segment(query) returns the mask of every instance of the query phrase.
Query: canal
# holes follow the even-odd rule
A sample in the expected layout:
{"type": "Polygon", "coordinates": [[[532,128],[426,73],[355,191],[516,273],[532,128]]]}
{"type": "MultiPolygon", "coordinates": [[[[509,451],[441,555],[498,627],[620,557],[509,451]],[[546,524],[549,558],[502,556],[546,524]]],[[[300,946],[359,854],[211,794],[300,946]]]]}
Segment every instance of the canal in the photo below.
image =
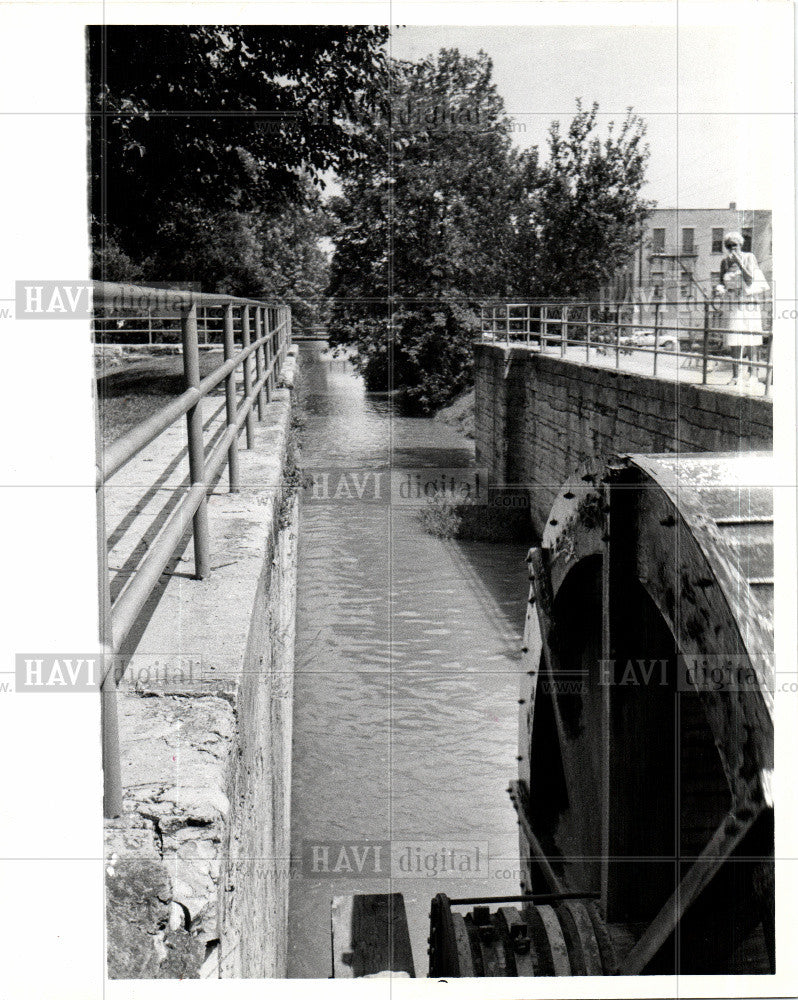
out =
{"type": "Polygon", "coordinates": [[[417,976],[426,976],[429,901],[438,891],[453,896],[511,894],[519,891],[517,826],[506,788],[516,769],[518,673],[527,583],[523,544],[455,541],[427,534],[414,508],[388,501],[389,490],[374,488],[395,470],[473,468],[473,443],[440,421],[401,416],[390,396],[366,393],[362,380],[346,360],[332,358],[320,344],[304,344],[301,351],[302,465],[327,489],[304,490],[301,508],[294,712],[292,800],[292,876],[290,887],[288,975],[305,979],[330,976],[330,905],[333,894],[402,891],[407,909],[417,976]],[[384,856],[362,845],[393,843],[395,878],[385,878],[384,856]],[[454,857],[465,870],[451,876],[450,865],[454,857]]]}

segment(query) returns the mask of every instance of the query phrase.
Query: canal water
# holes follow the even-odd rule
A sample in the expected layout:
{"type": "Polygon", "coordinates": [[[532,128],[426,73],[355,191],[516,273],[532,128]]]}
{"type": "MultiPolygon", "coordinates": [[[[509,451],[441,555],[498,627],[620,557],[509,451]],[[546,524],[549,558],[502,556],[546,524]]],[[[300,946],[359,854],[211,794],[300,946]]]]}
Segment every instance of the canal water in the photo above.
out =
{"type": "Polygon", "coordinates": [[[417,976],[426,976],[430,901],[438,891],[457,896],[511,894],[519,892],[517,826],[506,788],[516,769],[518,673],[527,583],[524,545],[457,541],[434,537],[424,530],[415,508],[389,500],[386,485],[392,470],[473,468],[473,443],[439,421],[401,416],[389,396],[368,393],[348,361],[332,358],[319,343],[301,347],[302,464],[320,485],[303,492],[300,527],[292,787],[292,874],[290,889],[288,976],[297,978],[330,976],[330,904],[334,894],[395,891],[404,894],[417,976]]]}

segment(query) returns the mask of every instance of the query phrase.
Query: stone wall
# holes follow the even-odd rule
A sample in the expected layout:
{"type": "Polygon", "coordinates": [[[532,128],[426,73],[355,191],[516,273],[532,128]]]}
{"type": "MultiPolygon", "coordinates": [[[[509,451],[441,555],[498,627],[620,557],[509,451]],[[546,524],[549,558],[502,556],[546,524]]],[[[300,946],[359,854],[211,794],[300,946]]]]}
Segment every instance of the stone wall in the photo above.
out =
{"type": "Polygon", "coordinates": [[[222,977],[272,978],[285,976],[287,953],[287,929],[290,870],[290,817],[293,698],[293,666],[295,627],[298,500],[294,497],[287,515],[288,526],[279,532],[272,556],[259,583],[244,663],[244,679],[238,696],[239,747],[230,770],[230,816],[227,824],[220,884],[220,937],[219,972],[222,977]]]}
{"type": "MultiPolygon", "coordinates": [[[[290,792],[298,502],[284,472],[292,466],[291,411],[295,357],[292,351],[255,433],[252,450],[239,441],[241,491],[230,494],[223,479],[213,485],[208,501],[212,572],[203,582],[191,579],[193,562],[190,543],[164,578],[163,590],[154,596],[134,645],[123,651],[131,659],[118,696],[123,815],[105,823],[108,976],[112,978],[155,978],[280,977],[285,974],[290,863],[290,792]]],[[[120,499],[108,523],[113,534],[117,519],[135,525],[128,508],[133,495],[185,450],[181,426],[122,470],[137,488],[119,487],[120,499]]],[[[219,416],[209,419],[211,441],[221,427],[219,416]]]]}
{"type": "Polygon", "coordinates": [[[607,369],[545,355],[524,347],[477,344],[475,348],[475,436],[477,465],[489,469],[493,484],[520,485],[529,493],[534,528],[541,532],[558,487],[588,458],[621,453],[636,453],[771,450],[772,446],[772,400],[760,397],[750,397],[724,390],[607,369]]]}

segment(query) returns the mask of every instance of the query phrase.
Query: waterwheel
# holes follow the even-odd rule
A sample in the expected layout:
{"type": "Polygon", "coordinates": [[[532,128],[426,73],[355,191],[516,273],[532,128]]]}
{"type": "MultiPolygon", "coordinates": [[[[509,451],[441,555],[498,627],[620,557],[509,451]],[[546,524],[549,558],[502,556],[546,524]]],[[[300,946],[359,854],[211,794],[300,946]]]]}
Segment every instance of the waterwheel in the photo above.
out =
{"type": "MultiPolygon", "coordinates": [[[[590,896],[610,938],[621,974],[775,972],[772,773],[773,761],[773,546],[771,457],[759,454],[632,456],[585,470],[563,488],[555,502],[540,547],[529,551],[530,586],[523,654],[524,676],[520,700],[519,777],[509,788],[519,817],[523,892],[590,896]]],[[[573,905],[554,907],[567,940],[573,905]]]]}
{"type": "MultiPolygon", "coordinates": [[[[513,896],[452,899],[438,893],[430,911],[429,976],[458,977],[775,973],[773,772],[773,508],[771,455],[756,454],[631,456],[586,468],[560,490],[540,543],[528,556],[530,586],[524,639],[517,779],[509,785],[520,830],[521,894],[513,896]]],[[[382,938],[399,941],[397,932],[383,921],[382,938]]],[[[389,956],[379,968],[402,969],[401,961],[389,956]]]]}

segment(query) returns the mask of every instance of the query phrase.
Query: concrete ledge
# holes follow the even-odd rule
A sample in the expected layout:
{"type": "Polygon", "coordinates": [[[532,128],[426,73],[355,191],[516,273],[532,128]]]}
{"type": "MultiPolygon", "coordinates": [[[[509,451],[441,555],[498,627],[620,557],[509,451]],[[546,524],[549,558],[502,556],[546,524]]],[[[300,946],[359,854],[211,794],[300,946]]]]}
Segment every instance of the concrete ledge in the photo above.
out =
{"type": "MultiPolygon", "coordinates": [[[[276,976],[285,953],[285,927],[274,921],[259,920],[252,908],[271,914],[287,909],[287,878],[284,883],[285,907],[276,881],[260,899],[253,898],[243,883],[244,873],[230,862],[240,841],[286,861],[290,853],[289,800],[296,500],[284,495],[282,478],[290,430],[291,392],[296,362],[295,353],[286,360],[278,388],[256,428],[253,450],[244,449],[245,435],[239,436],[240,493],[230,495],[222,478],[209,494],[208,511],[211,539],[211,576],[203,581],[192,580],[193,564],[190,541],[174,562],[147,608],[127,654],[133,656],[118,697],[125,814],[106,828],[110,977],[200,977],[267,974],[252,968],[252,954],[276,976]],[[246,915],[230,909],[225,900],[237,894],[249,902],[246,915]],[[272,710],[278,687],[284,703],[278,713],[272,710]],[[257,809],[246,808],[254,787],[257,791],[257,809]],[[247,930],[261,937],[250,941],[247,930]]],[[[177,428],[133,461],[109,507],[121,516],[134,484],[150,483],[159,469],[173,470],[183,439],[177,428]]],[[[118,540],[118,554],[139,547],[141,532],[129,518],[132,541],[118,540]]],[[[182,480],[159,488],[166,493],[184,488],[182,480]]]]}

